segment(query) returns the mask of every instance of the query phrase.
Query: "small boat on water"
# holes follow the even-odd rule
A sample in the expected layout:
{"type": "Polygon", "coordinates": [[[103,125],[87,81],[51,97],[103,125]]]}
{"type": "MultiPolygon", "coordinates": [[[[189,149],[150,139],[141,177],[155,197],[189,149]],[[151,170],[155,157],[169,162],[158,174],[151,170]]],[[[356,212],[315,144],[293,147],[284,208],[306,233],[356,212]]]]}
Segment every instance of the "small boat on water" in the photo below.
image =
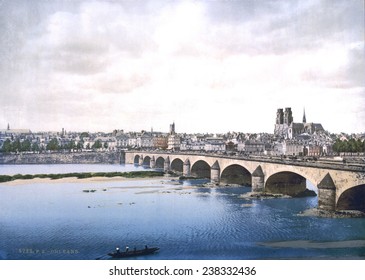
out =
{"type": "Polygon", "coordinates": [[[131,257],[147,255],[152,254],[159,250],[159,248],[157,247],[147,247],[147,245],[144,249],[136,250],[138,249],[129,250],[128,248],[124,251],[120,251],[119,248],[116,248],[116,251],[106,254],[110,256],[113,258],[127,258],[131,257]]]}

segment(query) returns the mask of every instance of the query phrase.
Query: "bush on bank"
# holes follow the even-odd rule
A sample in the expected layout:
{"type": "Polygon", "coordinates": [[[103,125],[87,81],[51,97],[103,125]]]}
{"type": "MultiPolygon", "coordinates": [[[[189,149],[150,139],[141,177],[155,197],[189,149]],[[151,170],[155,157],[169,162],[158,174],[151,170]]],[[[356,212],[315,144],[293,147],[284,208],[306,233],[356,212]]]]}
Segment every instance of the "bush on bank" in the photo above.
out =
{"type": "Polygon", "coordinates": [[[146,178],[150,177],[163,176],[165,172],[155,171],[133,171],[129,172],[99,172],[93,173],[89,172],[79,173],[75,173],[53,174],[37,174],[33,175],[29,174],[22,175],[24,174],[6,175],[0,175],[0,182],[6,182],[21,179],[47,178],[53,179],[52,180],[64,178],[75,177],[79,179],[89,178],[96,177],[109,177],[107,178],[115,177],[119,177],[117,176],[128,178],[146,178]]]}

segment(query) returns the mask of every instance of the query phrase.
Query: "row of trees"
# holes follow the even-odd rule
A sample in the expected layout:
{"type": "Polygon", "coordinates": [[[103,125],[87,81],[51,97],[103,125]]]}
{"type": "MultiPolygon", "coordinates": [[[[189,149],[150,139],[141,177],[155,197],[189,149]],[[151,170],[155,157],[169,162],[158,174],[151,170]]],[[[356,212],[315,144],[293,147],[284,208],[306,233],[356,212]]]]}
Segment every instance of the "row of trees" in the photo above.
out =
{"type": "Polygon", "coordinates": [[[349,140],[344,140],[342,141],[339,139],[336,140],[333,146],[333,151],[340,153],[341,152],[349,152],[354,153],[365,152],[365,141],[361,141],[360,139],[356,140],[352,138],[349,140]]]}
{"type": "Polygon", "coordinates": [[[20,141],[19,139],[18,139],[12,142],[8,138],[3,144],[1,151],[4,152],[16,152],[21,151],[19,152],[28,151],[39,151],[40,149],[38,144],[37,143],[33,143],[33,144],[27,139],[21,142],[20,141]]]}
{"type": "MultiPolygon", "coordinates": [[[[73,140],[63,145],[56,139],[58,138],[53,138],[45,147],[41,146],[37,143],[33,143],[28,139],[21,141],[18,139],[14,141],[11,141],[8,139],[4,142],[1,151],[6,153],[15,152],[40,152],[46,150],[51,151],[70,150],[80,150],[84,148],[84,144],[82,140],[77,143],[73,140]]],[[[108,148],[108,145],[105,141],[104,145],[99,139],[93,145],[87,144],[85,148],[88,149],[93,149],[108,148]]]]}
{"type": "Polygon", "coordinates": [[[53,138],[46,146],[46,150],[54,151],[63,150],[79,150],[83,148],[83,144],[81,141],[76,144],[74,140],[71,140],[70,142],[63,145],[61,145],[57,139],[58,138],[53,138]]]}

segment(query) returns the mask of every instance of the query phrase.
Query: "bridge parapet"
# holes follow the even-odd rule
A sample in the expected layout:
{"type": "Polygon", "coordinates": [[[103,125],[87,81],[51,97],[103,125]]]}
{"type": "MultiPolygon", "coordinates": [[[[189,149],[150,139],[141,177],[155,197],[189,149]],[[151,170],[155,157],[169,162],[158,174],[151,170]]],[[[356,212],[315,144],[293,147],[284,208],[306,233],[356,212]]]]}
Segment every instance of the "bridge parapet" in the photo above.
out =
{"type": "Polygon", "coordinates": [[[177,152],[165,151],[142,151],[132,150],[126,152],[126,154],[131,153],[140,154],[169,155],[190,156],[194,157],[198,156],[203,157],[209,157],[225,159],[234,159],[255,162],[259,162],[274,163],[293,166],[300,166],[318,168],[322,168],[334,170],[355,171],[361,172],[365,172],[365,161],[363,164],[359,163],[355,164],[351,164],[337,161],[333,161],[329,162],[328,160],[324,161],[318,160],[317,161],[309,160],[277,158],[277,157],[256,156],[236,155],[225,155],[219,154],[198,152],[186,151],[177,152]]]}

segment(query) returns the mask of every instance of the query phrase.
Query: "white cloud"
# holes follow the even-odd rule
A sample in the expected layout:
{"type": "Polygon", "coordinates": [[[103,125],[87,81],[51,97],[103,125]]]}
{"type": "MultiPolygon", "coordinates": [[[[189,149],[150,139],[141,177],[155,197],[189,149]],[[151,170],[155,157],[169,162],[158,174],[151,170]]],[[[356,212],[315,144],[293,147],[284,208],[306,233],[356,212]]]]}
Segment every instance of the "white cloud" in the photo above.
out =
{"type": "MultiPolygon", "coordinates": [[[[365,126],[356,121],[358,116],[364,116],[364,62],[363,23],[355,21],[361,17],[361,0],[331,5],[324,1],[279,1],[220,1],[214,2],[198,1],[152,2],[138,1],[91,1],[56,4],[47,3],[47,8],[37,5],[38,13],[29,14],[29,26],[15,23],[20,19],[6,16],[7,22],[13,23],[22,35],[2,36],[9,44],[0,46],[0,50],[13,59],[5,59],[1,69],[3,86],[0,92],[5,108],[0,120],[6,123],[7,113],[26,108],[24,115],[32,115],[21,123],[33,129],[53,129],[69,125],[76,130],[111,130],[115,128],[135,130],[154,128],[167,130],[169,122],[175,120],[179,131],[272,131],[276,108],[290,106],[300,120],[304,105],[309,115],[312,109],[313,122],[320,122],[334,131],[349,129],[358,131],[365,130],[365,126]],[[338,115],[345,103],[348,114],[338,115]],[[11,42],[18,47],[11,51],[7,48],[11,42]],[[337,103],[341,98],[347,100],[342,104],[337,103]],[[325,109],[327,113],[318,113],[325,109]]],[[[8,30],[8,24],[0,28],[0,35],[8,30]]]]}

